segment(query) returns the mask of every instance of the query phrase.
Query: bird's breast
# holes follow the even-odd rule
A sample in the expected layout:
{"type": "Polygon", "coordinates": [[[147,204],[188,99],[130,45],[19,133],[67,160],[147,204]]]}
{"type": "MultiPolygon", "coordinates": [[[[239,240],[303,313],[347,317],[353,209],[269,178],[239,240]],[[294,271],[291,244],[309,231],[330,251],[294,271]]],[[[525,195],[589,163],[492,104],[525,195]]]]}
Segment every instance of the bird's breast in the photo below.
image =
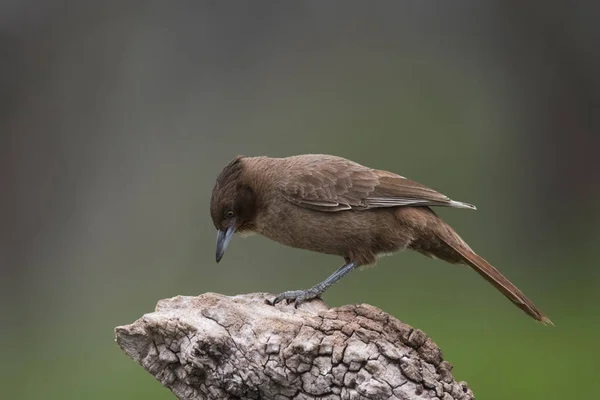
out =
{"type": "Polygon", "coordinates": [[[378,254],[392,253],[406,246],[408,238],[394,216],[393,210],[385,209],[356,211],[352,210],[332,212],[317,211],[297,206],[286,202],[282,202],[264,211],[257,221],[257,232],[264,236],[287,246],[346,257],[354,253],[364,254],[368,258],[375,258],[378,254]]]}

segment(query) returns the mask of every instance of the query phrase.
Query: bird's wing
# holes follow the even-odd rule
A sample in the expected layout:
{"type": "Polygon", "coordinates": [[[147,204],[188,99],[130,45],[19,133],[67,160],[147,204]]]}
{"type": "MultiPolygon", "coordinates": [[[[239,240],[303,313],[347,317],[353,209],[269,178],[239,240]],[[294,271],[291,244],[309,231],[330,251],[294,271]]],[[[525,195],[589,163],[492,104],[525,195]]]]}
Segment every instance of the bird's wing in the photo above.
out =
{"type": "Polygon", "coordinates": [[[461,208],[476,208],[472,205],[454,201],[442,194],[425,186],[390,172],[372,169],[342,158],[330,156],[321,156],[295,162],[293,167],[285,171],[286,177],[280,186],[281,191],[287,200],[299,206],[317,210],[333,212],[352,209],[359,210],[383,207],[412,206],[447,206],[461,208]]]}

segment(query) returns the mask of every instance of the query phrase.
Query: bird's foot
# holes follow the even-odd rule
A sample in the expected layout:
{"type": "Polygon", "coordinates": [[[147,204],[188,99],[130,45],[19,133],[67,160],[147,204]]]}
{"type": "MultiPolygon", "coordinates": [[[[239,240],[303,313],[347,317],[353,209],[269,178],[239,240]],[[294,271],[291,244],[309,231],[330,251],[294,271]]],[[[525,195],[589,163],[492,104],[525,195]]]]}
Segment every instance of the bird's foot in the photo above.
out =
{"type": "Polygon", "coordinates": [[[300,290],[287,291],[280,294],[274,299],[270,303],[267,299],[267,303],[274,306],[286,299],[287,305],[294,301],[294,307],[297,308],[302,303],[312,299],[320,297],[322,292],[315,288],[300,290]]]}

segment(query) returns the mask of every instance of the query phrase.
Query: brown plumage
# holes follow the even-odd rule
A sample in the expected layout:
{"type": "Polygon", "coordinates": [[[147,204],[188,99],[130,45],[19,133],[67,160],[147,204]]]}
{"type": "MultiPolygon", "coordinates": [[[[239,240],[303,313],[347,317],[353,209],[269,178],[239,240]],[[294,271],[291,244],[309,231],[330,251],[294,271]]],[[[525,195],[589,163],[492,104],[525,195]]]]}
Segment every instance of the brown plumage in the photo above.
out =
{"type": "Polygon", "coordinates": [[[469,265],[527,314],[545,324],[551,324],[550,320],[515,286],[496,269],[471,250],[455,231],[432,211],[430,206],[444,206],[457,208],[476,209],[473,205],[456,201],[430,188],[390,172],[369,168],[343,158],[327,155],[302,155],[284,158],[254,157],[238,156],[226,166],[217,179],[211,198],[211,216],[218,231],[217,250],[217,263],[221,258],[234,232],[260,234],[285,245],[343,257],[347,263],[324,281],[310,289],[284,292],[275,298],[272,304],[285,300],[300,303],[320,295],[330,286],[355,267],[375,264],[378,256],[408,249],[452,263],[469,265]]]}

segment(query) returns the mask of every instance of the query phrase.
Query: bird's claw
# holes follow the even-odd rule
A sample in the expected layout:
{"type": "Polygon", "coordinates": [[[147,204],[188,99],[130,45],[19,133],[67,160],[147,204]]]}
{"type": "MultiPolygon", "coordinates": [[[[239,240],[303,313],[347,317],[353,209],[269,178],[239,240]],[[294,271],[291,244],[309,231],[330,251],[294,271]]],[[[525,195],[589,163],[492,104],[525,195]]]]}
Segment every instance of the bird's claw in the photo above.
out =
{"type": "Polygon", "coordinates": [[[311,300],[320,296],[320,293],[314,290],[310,289],[300,290],[287,291],[280,294],[268,304],[273,305],[273,306],[285,300],[287,304],[294,303],[294,307],[297,308],[301,304],[306,301],[311,300]]]}

